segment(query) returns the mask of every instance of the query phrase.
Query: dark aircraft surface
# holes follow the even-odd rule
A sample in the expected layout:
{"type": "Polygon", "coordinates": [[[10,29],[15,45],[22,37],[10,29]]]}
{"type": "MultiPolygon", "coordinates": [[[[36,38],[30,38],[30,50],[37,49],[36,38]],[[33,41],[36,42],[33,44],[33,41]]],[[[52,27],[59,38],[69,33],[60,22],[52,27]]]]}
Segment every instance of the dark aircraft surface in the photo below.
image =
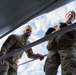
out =
{"type": "Polygon", "coordinates": [[[73,0],[0,0],[0,39],[4,37],[6,35],[19,27],[30,20],[42,14],[47,13],[54,10],[54,9],[58,9],[57,8],[62,6],[70,2],[75,1],[73,0]]]}

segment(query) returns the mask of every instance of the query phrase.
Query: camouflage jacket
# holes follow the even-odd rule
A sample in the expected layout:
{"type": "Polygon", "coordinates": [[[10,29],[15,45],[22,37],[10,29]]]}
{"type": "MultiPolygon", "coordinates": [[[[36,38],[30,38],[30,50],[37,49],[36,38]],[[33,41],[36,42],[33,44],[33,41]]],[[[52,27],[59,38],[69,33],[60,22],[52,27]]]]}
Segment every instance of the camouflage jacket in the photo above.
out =
{"type": "MultiPolygon", "coordinates": [[[[24,35],[13,35],[9,36],[2,46],[1,49],[0,56],[8,53],[14,51],[12,50],[16,50],[24,45],[27,45],[31,42],[28,41],[28,37],[27,39],[24,35]]],[[[19,58],[21,58],[21,57],[23,53],[24,52],[20,53],[11,57],[7,59],[9,62],[17,64],[19,58]]],[[[25,51],[28,57],[31,58],[36,58],[37,57],[36,54],[33,53],[32,49],[28,49],[30,50],[25,51]]]]}
{"type": "MultiPolygon", "coordinates": [[[[63,35],[59,35],[59,36],[54,38],[54,39],[48,41],[47,48],[49,50],[55,49],[56,50],[60,49],[64,47],[74,47],[76,42],[76,30],[71,30],[73,31],[68,32],[63,35]]],[[[53,28],[57,29],[51,33],[53,33],[61,29],[60,26],[62,23],[58,24],[60,25],[57,25],[53,28]]],[[[68,23],[67,25],[69,25],[68,23]]]]}

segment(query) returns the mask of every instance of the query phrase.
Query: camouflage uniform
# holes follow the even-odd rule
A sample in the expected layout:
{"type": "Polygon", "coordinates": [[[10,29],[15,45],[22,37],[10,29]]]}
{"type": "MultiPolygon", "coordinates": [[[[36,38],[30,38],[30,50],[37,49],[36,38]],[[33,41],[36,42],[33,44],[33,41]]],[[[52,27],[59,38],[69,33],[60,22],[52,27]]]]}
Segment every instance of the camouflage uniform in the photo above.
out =
{"type": "MultiPolygon", "coordinates": [[[[26,45],[30,43],[28,40],[28,38],[23,35],[19,36],[21,35],[12,35],[8,37],[8,38],[4,43],[1,49],[0,56],[1,56],[7,53],[12,52],[12,50],[15,50],[21,47],[25,44],[26,45]]],[[[17,63],[19,58],[21,58],[23,52],[21,53],[20,53],[9,58],[5,60],[5,61],[3,65],[0,65],[0,75],[17,75],[17,63]]],[[[26,51],[27,56],[30,58],[37,58],[36,54],[33,53],[32,49],[28,49],[30,50],[26,51]]]]}
{"type": "MultiPolygon", "coordinates": [[[[49,40],[47,47],[48,51],[48,55],[44,66],[44,70],[46,74],[47,75],[57,75],[58,68],[61,63],[61,65],[62,75],[76,75],[76,51],[74,47],[76,42],[76,30],[71,30],[73,31],[67,32],[67,33],[63,35],[59,35],[59,36],[51,40],[49,40]]],[[[56,26],[56,30],[54,31],[52,32],[54,32],[60,29],[60,25],[62,25],[62,23],[60,23],[60,24],[56,26]]],[[[63,24],[65,24],[64,22],[63,24]]]]}

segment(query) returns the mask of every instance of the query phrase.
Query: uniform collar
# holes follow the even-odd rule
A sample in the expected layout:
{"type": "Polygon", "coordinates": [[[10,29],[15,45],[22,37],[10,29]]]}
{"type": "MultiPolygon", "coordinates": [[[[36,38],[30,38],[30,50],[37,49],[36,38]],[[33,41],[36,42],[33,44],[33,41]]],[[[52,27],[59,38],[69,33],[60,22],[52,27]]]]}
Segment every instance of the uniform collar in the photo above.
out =
{"type": "Polygon", "coordinates": [[[22,38],[25,40],[29,39],[27,38],[29,37],[27,37],[23,34],[22,33],[22,38]]]}

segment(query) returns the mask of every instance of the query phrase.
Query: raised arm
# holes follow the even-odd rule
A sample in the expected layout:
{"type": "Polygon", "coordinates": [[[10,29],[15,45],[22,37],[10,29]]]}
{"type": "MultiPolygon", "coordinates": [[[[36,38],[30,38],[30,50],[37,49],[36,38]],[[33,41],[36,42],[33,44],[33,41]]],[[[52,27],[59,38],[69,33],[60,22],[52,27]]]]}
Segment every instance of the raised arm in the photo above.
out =
{"type": "MultiPolygon", "coordinates": [[[[38,54],[33,53],[33,51],[31,47],[30,49],[26,51],[27,56],[30,58],[34,59],[39,58],[41,60],[45,57],[41,54],[37,53],[38,54]]],[[[30,42],[29,41],[29,43],[30,43],[30,42]]]]}

